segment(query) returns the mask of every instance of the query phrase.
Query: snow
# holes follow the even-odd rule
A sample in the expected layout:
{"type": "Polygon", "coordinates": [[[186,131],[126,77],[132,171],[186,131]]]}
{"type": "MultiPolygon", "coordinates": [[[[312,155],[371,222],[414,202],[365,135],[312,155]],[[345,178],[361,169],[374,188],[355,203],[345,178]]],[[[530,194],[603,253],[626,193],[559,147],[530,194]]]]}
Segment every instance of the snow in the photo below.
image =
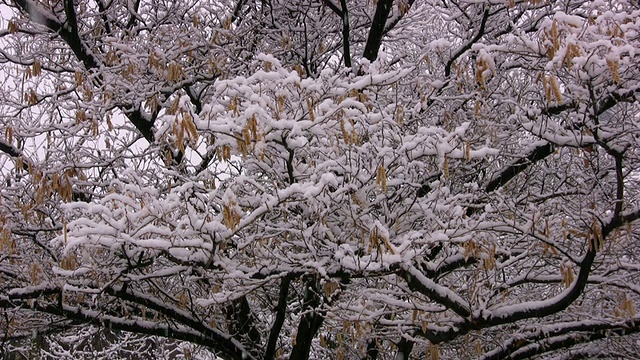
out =
{"type": "MultiPolygon", "coordinates": [[[[5,258],[1,272],[10,278],[2,299],[29,295],[41,290],[62,288],[64,311],[117,324],[206,337],[236,338],[225,330],[223,309],[236,299],[247,299],[257,329],[268,329],[274,322],[278,288],[284,279],[292,280],[284,327],[277,344],[286,343],[306,311],[318,311],[295,299],[305,281],[339,285],[340,297],[317,292],[325,318],[321,332],[340,328],[346,320],[359,322],[365,337],[380,337],[383,343],[412,337],[421,320],[430,337],[463,340],[473,323],[479,338],[495,333],[507,343],[525,333],[601,323],[614,318],[607,309],[593,311],[594,305],[639,299],[635,247],[638,189],[634,182],[638,155],[637,86],[638,10],[621,11],[598,2],[534,9],[471,1],[454,9],[417,1],[408,16],[386,34],[378,61],[356,60],[353,70],[341,66],[340,20],[318,3],[291,29],[292,48],[279,44],[280,31],[297,10],[285,11],[274,2],[274,28],[261,35],[258,55],[246,48],[253,30],[261,27],[253,7],[243,7],[241,18],[224,32],[224,43],[210,39],[218,20],[210,14],[228,14],[229,9],[204,3],[156,16],[142,5],[148,28],[133,27],[130,36],[83,34],[97,40],[96,58],[103,58],[102,48],[114,50],[120,59],[83,73],[86,88],[75,84],[74,71],[83,65],[59,36],[36,26],[33,21],[56,20],[50,12],[19,24],[25,33],[3,32],[5,78],[1,145],[12,151],[19,148],[42,173],[16,170],[15,160],[0,153],[0,251],[5,258]],[[609,235],[581,299],[538,324],[526,320],[566,298],[561,269],[578,269],[595,223],[619,225],[609,235]],[[616,189],[616,150],[623,158],[624,212],[614,220],[616,189]],[[90,202],[63,201],[53,177],[69,179],[74,191],[89,194],[90,202]],[[142,144],[140,129],[125,114],[140,108],[140,119],[153,121],[153,142],[142,144]],[[53,60],[68,57],[69,64],[46,64],[43,77],[27,76],[24,69],[38,59],[53,60]],[[543,80],[554,75],[560,85],[563,101],[547,101],[543,80]],[[186,114],[193,118],[198,137],[179,144],[186,114]],[[551,145],[556,152],[520,167],[535,149],[551,145]],[[143,306],[158,309],[165,317],[154,322],[136,312],[143,306]],[[179,65],[185,73],[178,82],[166,78],[166,64],[179,65]],[[37,104],[24,103],[19,85],[37,90],[37,104]],[[482,328],[519,318],[514,335],[504,334],[501,327],[482,328]],[[202,30],[174,17],[201,14],[202,30]],[[484,35],[476,37],[484,8],[491,14],[484,35]],[[159,20],[182,24],[170,33],[160,34],[159,20]],[[72,117],[77,108],[95,117],[84,123],[72,117]],[[156,119],[149,108],[153,95],[160,101],[156,119]],[[478,64],[486,65],[479,86],[474,75],[478,64]],[[115,116],[111,129],[101,121],[109,111],[115,116]],[[136,300],[115,294],[125,287],[136,300]],[[150,65],[151,52],[161,60],[157,67],[150,65]],[[575,313],[589,319],[570,324],[575,313]],[[619,100],[608,109],[607,95],[619,100]],[[555,50],[551,60],[545,55],[551,45],[555,50]],[[488,182],[501,184],[487,192],[488,182]],[[411,291],[406,280],[423,292],[411,291]],[[550,39],[556,25],[559,39],[550,39]],[[55,48],[55,56],[41,52],[55,48]],[[614,82],[614,64],[620,68],[614,82]]],[[[353,8],[352,39],[366,39],[366,25],[374,8],[353,8]]],[[[345,345],[357,349],[361,344],[345,336],[345,345]]],[[[37,319],[39,315],[18,302],[25,314],[37,319]]],[[[94,18],[96,10],[89,7],[83,16],[94,18]]],[[[135,11],[114,3],[114,11],[135,11]]],[[[485,344],[488,354],[498,343],[485,344]]]]}
{"type": "Polygon", "coordinates": [[[424,286],[435,293],[440,299],[444,299],[450,301],[463,308],[470,309],[470,305],[461,297],[454,292],[447,288],[441,285],[436,284],[433,280],[426,277],[423,273],[413,266],[411,266],[406,269],[410,275],[416,279],[424,286]]]}

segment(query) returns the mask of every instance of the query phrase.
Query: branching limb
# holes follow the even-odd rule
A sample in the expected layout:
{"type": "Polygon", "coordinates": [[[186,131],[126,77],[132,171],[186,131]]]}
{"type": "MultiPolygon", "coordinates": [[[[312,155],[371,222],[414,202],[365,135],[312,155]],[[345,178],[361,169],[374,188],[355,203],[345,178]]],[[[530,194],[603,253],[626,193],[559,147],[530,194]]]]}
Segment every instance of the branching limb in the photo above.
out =
{"type": "Polygon", "coordinates": [[[335,4],[334,4],[332,0],[323,0],[323,3],[328,7],[336,14],[342,18],[343,14],[341,9],[335,4]]]}
{"type": "Polygon", "coordinates": [[[475,36],[454,53],[445,66],[445,77],[448,78],[451,74],[451,69],[455,61],[461,56],[468,50],[471,49],[472,45],[481,39],[485,34],[486,25],[488,20],[490,16],[489,9],[486,9],[481,20],[480,26],[475,36]]]}
{"type": "Polygon", "coordinates": [[[503,343],[498,347],[482,356],[479,360],[520,359],[528,358],[533,356],[560,349],[567,348],[579,344],[593,341],[614,335],[621,336],[633,334],[640,331],[640,318],[634,318],[621,322],[597,321],[589,321],[560,323],[556,323],[549,329],[542,328],[528,332],[524,334],[517,334],[503,343]]]}
{"type": "Polygon", "coordinates": [[[324,315],[318,309],[321,302],[321,298],[316,285],[316,280],[310,276],[305,281],[304,288],[303,312],[298,326],[294,345],[289,359],[294,360],[305,360],[309,359],[312,342],[324,320],[324,315]]]}
{"type": "MultiPolygon", "coordinates": [[[[256,328],[254,322],[254,316],[246,295],[232,301],[226,307],[226,315],[229,322],[229,333],[235,337],[240,338],[250,343],[250,348],[255,350],[259,349],[260,339],[260,333],[256,328]]],[[[255,357],[259,355],[254,352],[255,357]]]]}
{"type": "Polygon", "coordinates": [[[400,22],[409,11],[415,2],[415,0],[410,0],[404,3],[404,10],[397,15],[388,21],[386,26],[384,30],[385,35],[389,32],[394,29],[396,25],[400,22]]]}

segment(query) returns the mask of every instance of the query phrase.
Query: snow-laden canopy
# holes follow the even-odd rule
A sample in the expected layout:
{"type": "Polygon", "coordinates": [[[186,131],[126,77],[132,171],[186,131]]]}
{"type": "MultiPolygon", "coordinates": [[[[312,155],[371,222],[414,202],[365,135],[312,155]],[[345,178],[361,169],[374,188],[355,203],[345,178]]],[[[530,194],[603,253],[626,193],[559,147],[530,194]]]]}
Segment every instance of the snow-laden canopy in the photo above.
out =
{"type": "Polygon", "coordinates": [[[2,351],[26,358],[130,357],[135,356],[243,359],[493,359],[625,357],[636,353],[640,318],[634,309],[639,298],[640,138],[640,8],[636,1],[333,1],[42,1],[17,0],[3,8],[7,27],[0,32],[0,109],[0,322],[2,351]]]}

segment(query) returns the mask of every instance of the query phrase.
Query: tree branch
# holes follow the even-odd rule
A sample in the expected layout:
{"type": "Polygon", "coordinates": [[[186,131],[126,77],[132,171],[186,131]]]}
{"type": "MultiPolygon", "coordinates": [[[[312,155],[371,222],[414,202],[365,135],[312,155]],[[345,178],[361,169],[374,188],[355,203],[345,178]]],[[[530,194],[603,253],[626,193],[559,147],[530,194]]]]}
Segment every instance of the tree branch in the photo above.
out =
{"type": "Polygon", "coordinates": [[[485,187],[485,191],[488,193],[492,192],[501,187],[517,175],[525,170],[530,166],[552,154],[554,150],[552,143],[544,142],[534,148],[523,158],[517,160],[505,168],[498,176],[493,178],[485,187]]]}
{"type": "Polygon", "coordinates": [[[126,26],[127,29],[131,29],[136,25],[136,21],[138,18],[137,13],[139,8],[140,2],[140,0],[135,0],[135,3],[133,4],[133,8],[129,8],[129,7],[131,3],[129,0],[127,3],[127,9],[130,13],[130,17],[126,26]]]}
{"type": "Polygon", "coordinates": [[[467,318],[471,315],[470,306],[460,297],[452,291],[445,287],[437,284],[432,280],[428,278],[413,266],[408,266],[408,268],[399,271],[399,276],[402,277],[413,291],[417,291],[434,301],[450,309],[463,318],[467,318]]]}
{"type": "Polygon", "coordinates": [[[286,314],[287,301],[290,283],[294,276],[288,275],[281,279],[278,301],[275,310],[275,319],[270,331],[267,347],[265,351],[264,360],[272,360],[275,358],[277,342],[279,338],[286,314]]]}
{"type": "Polygon", "coordinates": [[[209,337],[189,329],[182,327],[175,327],[152,322],[134,319],[125,319],[92,311],[66,305],[59,306],[50,304],[44,305],[37,302],[32,309],[45,313],[64,317],[68,319],[77,320],[87,324],[119,330],[185,341],[204,346],[213,349],[216,355],[224,359],[232,360],[247,359],[256,359],[247,353],[245,353],[246,357],[230,351],[227,344],[222,345],[220,344],[212,343],[209,337]]]}
{"type": "Polygon", "coordinates": [[[612,323],[605,321],[582,321],[562,323],[554,323],[550,329],[542,328],[523,334],[518,334],[506,341],[496,348],[482,356],[479,360],[521,359],[551,351],[576,345],[576,344],[589,342],[615,334],[620,336],[629,335],[640,331],[640,318],[634,318],[618,323],[612,323]]]}
{"type": "Polygon", "coordinates": [[[232,355],[235,359],[244,359],[244,355],[252,359],[254,358],[241,344],[230,335],[221,332],[204,324],[200,321],[192,317],[187,313],[176,308],[167,306],[166,304],[148,296],[143,294],[138,294],[119,286],[109,286],[103,289],[108,294],[123,300],[130,301],[161,313],[169,318],[197,331],[208,338],[209,344],[208,346],[221,351],[226,354],[232,355]]]}
{"type": "Polygon", "coordinates": [[[332,0],[323,0],[323,3],[327,6],[336,14],[342,18],[343,14],[342,15],[342,10],[335,5],[332,0]]]}
{"type": "Polygon", "coordinates": [[[243,338],[249,341],[254,352],[254,356],[259,356],[259,354],[255,353],[255,350],[259,349],[260,339],[260,334],[253,322],[254,318],[248,301],[246,295],[232,301],[226,307],[226,315],[229,322],[229,332],[235,337],[243,338]]]}
{"type": "Polygon", "coordinates": [[[379,353],[378,343],[378,339],[374,338],[373,338],[368,341],[366,350],[366,354],[364,358],[361,359],[363,360],[377,360],[379,353]]]}
{"type": "MultiPolygon", "coordinates": [[[[92,70],[104,65],[91,51],[84,43],[81,39],[78,30],[77,20],[73,0],[65,0],[65,11],[67,18],[67,24],[63,24],[50,13],[41,11],[42,7],[37,6],[30,0],[16,0],[16,4],[24,11],[29,14],[32,20],[37,23],[46,27],[60,36],[75,55],[78,60],[82,62],[86,70],[92,70]]],[[[133,124],[140,132],[149,143],[154,142],[153,121],[148,121],[143,114],[139,106],[132,105],[128,107],[122,106],[121,109],[133,124]]]]}
{"type": "MultiPolygon", "coordinates": [[[[595,259],[597,251],[597,246],[590,246],[579,265],[580,270],[577,277],[568,289],[553,298],[543,302],[535,301],[527,302],[519,304],[505,306],[492,311],[486,321],[482,321],[483,327],[499,325],[507,323],[512,323],[522,319],[544,317],[561,311],[565,309],[570,305],[582,294],[587,283],[591,271],[591,267],[595,259]]],[[[602,228],[600,237],[605,240],[609,234],[619,227],[625,224],[636,220],[640,218],[640,210],[631,213],[615,215],[602,228]]]]}
{"type": "MultiPolygon", "coordinates": [[[[17,158],[23,155],[22,154],[17,148],[16,148],[12,145],[5,142],[4,140],[0,139],[0,150],[8,155],[13,158],[17,158]]],[[[28,171],[29,167],[29,164],[27,159],[23,159],[23,170],[28,171]]]]}
{"type": "Polygon", "coordinates": [[[63,25],[59,20],[50,13],[41,11],[42,7],[36,5],[30,0],[16,0],[16,4],[25,12],[30,15],[32,21],[44,26],[56,33],[65,41],[76,56],[84,65],[87,70],[98,67],[101,63],[82,42],[77,31],[77,21],[74,6],[72,0],[65,0],[65,11],[67,18],[67,24],[63,25]]]}
{"type": "Polygon", "coordinates": [[[397,344],[396,343],[397,349],[397,353],[395,359],[410,359],[410,355],[413,349],[414,343],[414,341],[412,341],[404,337],[403,336],[397,344]]]}
{"type": "Polygon", "coordinates": [[[486,24],[490,14],[488,8],[484,12],[481,22],[480,27],[476,35],[469,41],[458,50],[449,60],[445,66],[445,77],[448,79],[451,73],[451,68],[454,62],[468,50],[472,47],[472,45],[478,41],[483,36],[485,32],[486,24]]]}
{"type": "Polygon", "coordinates": [[[399,13],[399,15],[391,19],[387,24],[384,30],[384,35],[385,35],[392,30],[407,13],[415,2],[415,0],[410,0],[405,4],[406,8],[404,12],[405,13],[399,13]]]}
{"type": "Polygon", "coordinates": [[[371,62],[374,62],[377,58],[384,34],[384,31],[387,19],[393,3],[393,0],[379,0],[376,9],[364,51],[363,56],[371,62]]]}
{"type": "Polygon", "coordinates": [[[350,36],[349,34],[350,30],[349,19],[349,15],[346,0],[340,0],[342,8],[342,16],[341,16],[343,24],[342,34],[343,36],[343,44],[344,60],[346,68],[351,68],[352,66],[350,50],[350,42],[349,40],[350,36]]]}
{"type": "Polygon", "coordinates": [[[308,276],[304,283],[304,289],[303,312],[297,330],[295,342],[289,360],[308,360],[310,353],[312,341],[324,320],[324,315],[317,309],[320,305],[320,298],[315,280],[312,276],[308,276]]]}

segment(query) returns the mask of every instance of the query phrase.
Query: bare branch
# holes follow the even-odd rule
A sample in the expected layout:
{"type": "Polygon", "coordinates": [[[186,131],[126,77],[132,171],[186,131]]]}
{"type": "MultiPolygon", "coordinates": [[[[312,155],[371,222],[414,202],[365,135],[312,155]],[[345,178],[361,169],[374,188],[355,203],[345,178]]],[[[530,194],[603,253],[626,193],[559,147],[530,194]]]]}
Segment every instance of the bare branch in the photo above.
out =
{"type": "Polygon", "coordinates": [[[372,23],[369,32],[363,55],[363,57],[372,62],[376,60],[378,56],[378,52],[381,45],[387,20],[394,0],[379,0],[377,3],[376,9],[372,23]]]}

